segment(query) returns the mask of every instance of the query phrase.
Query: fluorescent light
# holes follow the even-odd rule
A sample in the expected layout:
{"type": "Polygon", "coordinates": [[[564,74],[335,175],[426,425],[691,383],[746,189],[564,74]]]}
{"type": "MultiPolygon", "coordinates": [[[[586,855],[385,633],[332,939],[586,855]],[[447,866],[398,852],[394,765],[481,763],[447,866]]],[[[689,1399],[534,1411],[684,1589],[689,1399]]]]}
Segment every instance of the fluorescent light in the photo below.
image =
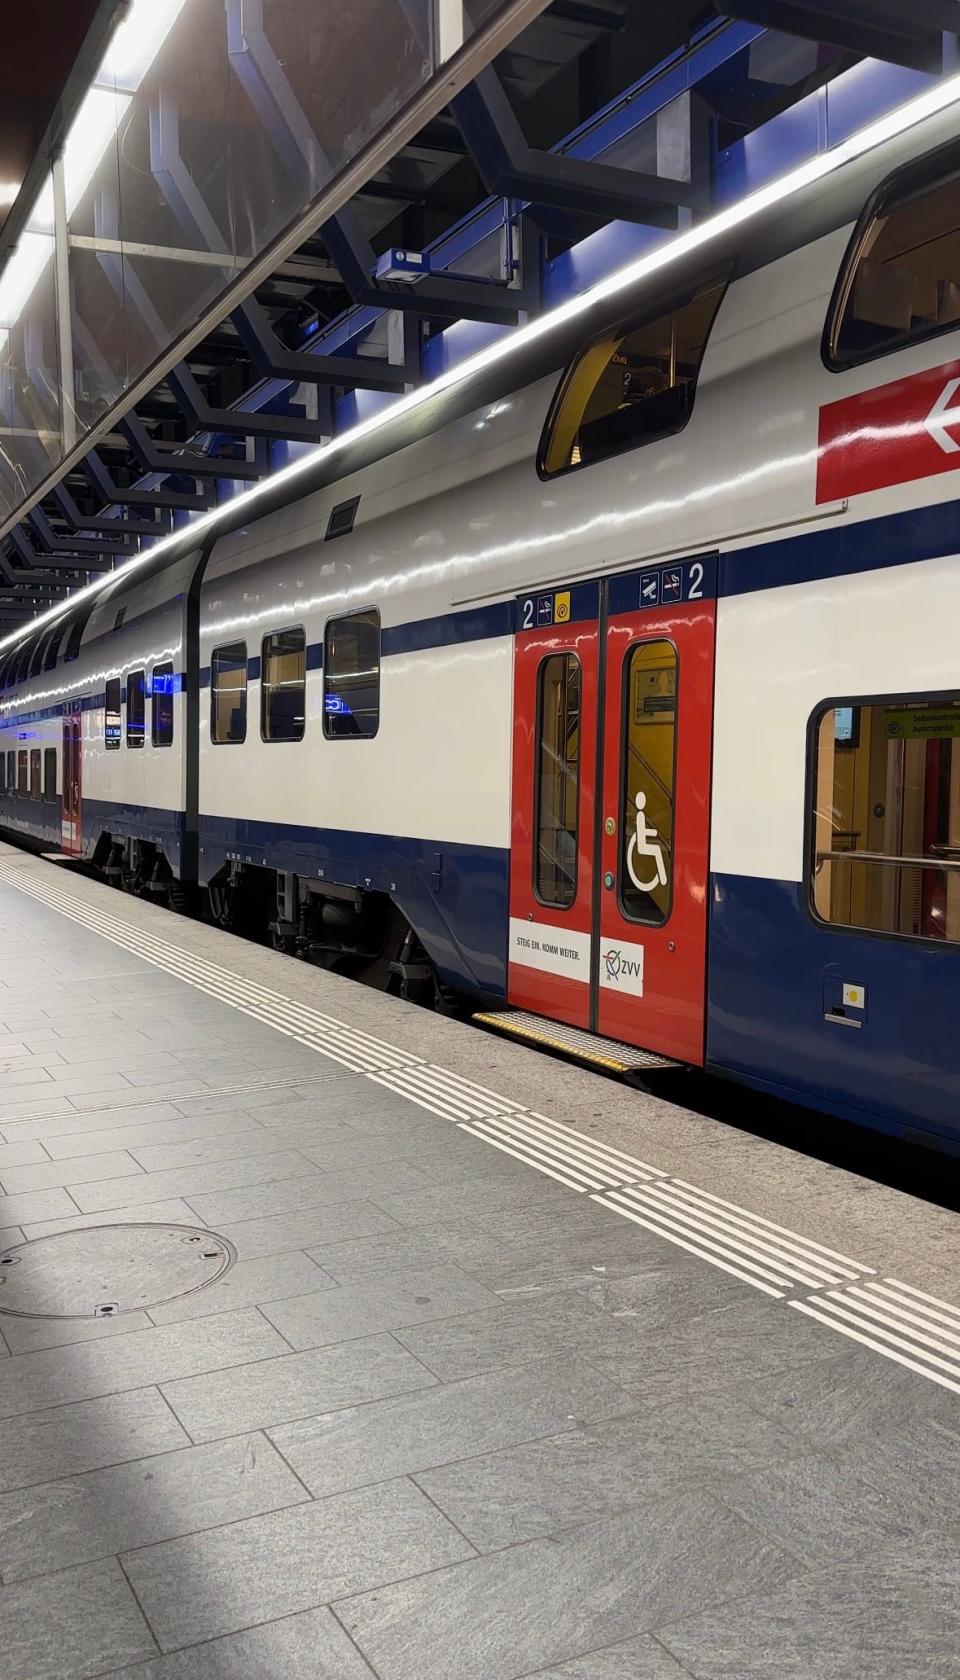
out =
{"type": "Polygon", "coordinates": [[[24,231],[0,276],[0,327],[9,329],[15,324],[26,302],[32,293],[53,253],[52,234],[24,231]]]}
{"type": "Polygon", "coordinates": [[[183,8],[186,0],[135,0],[125,19],[115,31],[101,65],[97,80],[117,83],[117,87],[133,93],[137,90],[183,8]]]}
{"type": "Polygon", "coordinates": [[[19,182],[0,182],[0,208],[8,208],[13,205],[18,195],[21,183],[19,182]]]}
{"type": "Polygon", "coordinates": [[[1,650],[59,616],[75,602],[91,598],[157,556],[196,538],[248,507],[255,518],[257,500],[383,427],[399,416],[415,411],[441,393],[466,381],[588,311],[597,302],[609,299],[643,279],[714,243],[718,238],[924,121],[960,100],[960,78],[957,74],[862,129],[842,143],[808,161],[601,280],[592,287],[491,344],[443,374],[370,414],[342,435],[306,453],[277,472],[167,536],[113,572],[76,592],[67,603],[52,608],[0,642],[1,650]]]}

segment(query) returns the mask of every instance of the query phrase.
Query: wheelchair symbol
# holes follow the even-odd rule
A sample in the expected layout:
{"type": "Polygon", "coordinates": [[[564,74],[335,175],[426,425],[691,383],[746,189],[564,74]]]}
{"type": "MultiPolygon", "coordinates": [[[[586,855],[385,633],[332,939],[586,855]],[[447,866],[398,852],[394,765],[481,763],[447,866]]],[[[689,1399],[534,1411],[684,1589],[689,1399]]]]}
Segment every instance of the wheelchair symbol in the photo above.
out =
{"type": "Polygon", "coordinates": [[[651,893],[658,885],[662,888],[667,887],[667,872],[662,848],[657,839],[658,829],[648,822],[645,815],[646,795],[642,790],[636,794],[635,802],[636,808],[635,831],[630,838],[627,850],[626,865],[631,881],[640,892],[651,893]],[[652,876],[648,879],[641,879],[637,872],[637,859],[648,858],[654,866],[652,876]]]}

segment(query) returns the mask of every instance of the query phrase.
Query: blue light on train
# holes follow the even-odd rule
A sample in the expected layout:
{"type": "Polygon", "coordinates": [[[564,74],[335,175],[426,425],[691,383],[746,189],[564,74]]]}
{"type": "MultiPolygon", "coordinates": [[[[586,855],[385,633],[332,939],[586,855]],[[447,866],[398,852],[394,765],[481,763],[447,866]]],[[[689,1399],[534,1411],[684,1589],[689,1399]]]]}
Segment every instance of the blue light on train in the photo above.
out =
{"type": "Polygon", "coordinates": [[[346,700],[336,694],[326,693],[324,700],[324,709],[327,714],[336,715],[352,715],[352,709],[346,700]]]}

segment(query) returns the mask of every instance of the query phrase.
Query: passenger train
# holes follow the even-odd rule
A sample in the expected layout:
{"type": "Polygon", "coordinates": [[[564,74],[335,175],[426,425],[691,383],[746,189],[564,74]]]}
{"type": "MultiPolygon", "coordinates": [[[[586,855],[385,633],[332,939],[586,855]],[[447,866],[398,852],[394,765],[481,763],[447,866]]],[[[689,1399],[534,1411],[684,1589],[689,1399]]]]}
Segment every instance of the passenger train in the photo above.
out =
{"type": "Polygon", "coordinates": [[[200,900],[222,926],[270,930],[277,946],[428,1003],[521,1013],[539,1023],[714,1071],[819,1110],[960,1151],[960,404],[960,145],[949,109],[604,299],[316,461],[163,555],[115,577],[0,653],[0,826],[94,865],[108,879],[184,910],[200,900]]]}

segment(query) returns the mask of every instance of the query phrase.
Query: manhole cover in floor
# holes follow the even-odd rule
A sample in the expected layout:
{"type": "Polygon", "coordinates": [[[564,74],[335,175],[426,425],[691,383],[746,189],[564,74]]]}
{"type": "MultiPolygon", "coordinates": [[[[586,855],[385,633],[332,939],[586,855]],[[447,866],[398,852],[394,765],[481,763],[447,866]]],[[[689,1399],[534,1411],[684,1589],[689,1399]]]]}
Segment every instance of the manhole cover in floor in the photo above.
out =
{"type": "Polygon", "coordinates": [[[70,1318],[110,1317],[158,1306],[208,1287],[223,1277],[236,1258],[233,1246],[221,1237],[194,1227],[156,1224],[117,1224],[76,1229],[12,1246],[0,1253],[0,1313],[32,1318],[70,1318]]]}

